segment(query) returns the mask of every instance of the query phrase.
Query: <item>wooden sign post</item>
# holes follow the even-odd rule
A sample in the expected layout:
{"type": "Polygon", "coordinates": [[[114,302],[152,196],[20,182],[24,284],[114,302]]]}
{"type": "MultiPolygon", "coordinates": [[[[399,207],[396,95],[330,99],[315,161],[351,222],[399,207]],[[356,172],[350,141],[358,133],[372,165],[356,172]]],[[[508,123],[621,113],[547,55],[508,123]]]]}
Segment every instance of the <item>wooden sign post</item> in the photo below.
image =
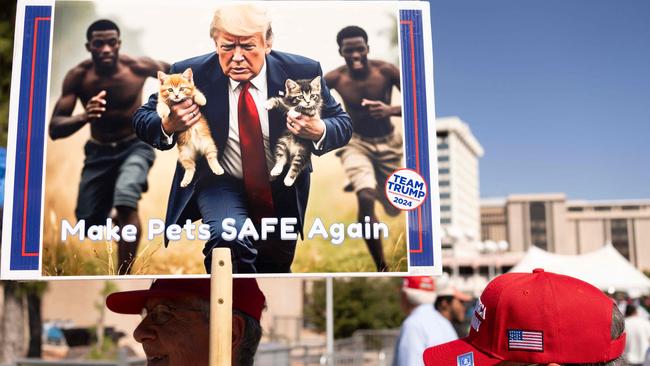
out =
{"type": "Polygon", "coordinates": [[[212,254],[211,278],[210,321],[210,333],[209,366],[231,366],[232,354],[232,304],[233,300],[232,289],[233,284],[232,269],[231,252],[229,248],[214,248],[212,254]]]}

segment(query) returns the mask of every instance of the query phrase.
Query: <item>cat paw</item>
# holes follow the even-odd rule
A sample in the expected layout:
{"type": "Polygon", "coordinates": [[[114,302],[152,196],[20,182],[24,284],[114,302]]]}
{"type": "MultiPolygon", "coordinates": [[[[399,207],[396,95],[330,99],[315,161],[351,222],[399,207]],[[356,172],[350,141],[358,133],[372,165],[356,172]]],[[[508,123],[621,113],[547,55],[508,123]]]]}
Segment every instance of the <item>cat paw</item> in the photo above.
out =
{"type": "Polygon", "coordinates": [[[295,111],[297,110],[292,109],[288,111],[287,115],[292,118],[298,118],[301,114],[302,113],[295,111]]]}
{"type": "Polygon", "coordinates": [[[284,185],[288,187],[292,186],[295,181],[295,177],[291,177],[288,175],[287,175],[284,180],[284,185]]]}
{"type": "Polygon", "coordinates": [[[188,186],[191,182],[193,178],[194,174],[194,171],[186,171],[180,184],[181,187],[184,188],[188,186]]]}
{"type": "Polygon", "coordinates": [[[206,105],[207,101],[206,102],[206,97],[201,93],[197,93],[194,97],[194,101],[197,105],[202,106],[206,105]]]}
{"type": "Polygon", "coordinates": [[[266,110],[270,110],[274,108],[275,106],[275,104],[274,100],[270,99],[264,103],[264,107],[266,110]]]}
{"type": "Polygon", "coordinates": [[[275,166],[270,172],[271,177],[275,177],[279,176],[282,172],[283,168],[282,166],[275,166]]]}
{"type": "Polygon", "coordinates": [[[215,175],[223,175],[225,171],[224,170],[218,163],[214,163],[216,164],[209,164],[212,171],[215,175]]]}
{"type": "Polygon", "coordinates": [[[164,104],[159,104],[156,109],[157,113],[161,119],[164,119],[168,117],[170,113],[170,110],[168,106],[164,104]]]}

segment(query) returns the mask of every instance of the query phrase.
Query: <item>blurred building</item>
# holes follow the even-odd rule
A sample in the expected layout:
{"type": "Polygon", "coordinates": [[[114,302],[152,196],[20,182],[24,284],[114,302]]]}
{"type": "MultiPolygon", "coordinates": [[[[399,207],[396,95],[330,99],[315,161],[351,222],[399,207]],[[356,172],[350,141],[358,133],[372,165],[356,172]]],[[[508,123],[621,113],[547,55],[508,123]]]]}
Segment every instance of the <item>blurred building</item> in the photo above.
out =
{"type": "Polygon", "coordinates": [[[483,148],[473,135],[468,125],[457,117],[444,117],[436,119],[436,124],[441,220],[443,230],[453,228],[457,231],[461,231],[465,235],[478,239],[480,235],[480,204],[479,181],[479,164],[478,160],[484,153],[483,148]]]}
{"type": "Polygon", "coordinates": [[[597,249],[609,242],[626,258],[640,270],[650,270],[650,212],[650,200],[620,200],[602,201],[568,200],[563,193],[550,193],[548,194],[534,194],[512,195],[504,199],[490,199],[481,201],[481,239],[494,241],[505,240],[509,243],[509,252],[524,252],[533,245],[553,253],[573,255],[587,253],[597,249]]]}
{"type": "Polygon", "coordinates": [[[482,199],[480,204],[481,228],[481,240],[504,241],[508,241],[506,220],[505,199],[495,198],[497,199],[482,199]]]}

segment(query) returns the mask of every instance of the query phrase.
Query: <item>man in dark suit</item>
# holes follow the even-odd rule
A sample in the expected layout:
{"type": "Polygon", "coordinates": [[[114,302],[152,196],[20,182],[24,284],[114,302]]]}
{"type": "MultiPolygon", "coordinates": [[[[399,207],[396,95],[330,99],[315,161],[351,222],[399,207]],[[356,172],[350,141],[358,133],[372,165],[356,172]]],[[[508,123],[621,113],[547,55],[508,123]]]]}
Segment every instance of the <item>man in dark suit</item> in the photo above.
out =
{"type": "Polygon", "coordinates": [[[238,273],[275,273],[290,272],[298,232],[287,240],[280,240],[278,227],[268,240],[255,241],[248,237],[224,240],[222,222],[226,218],[234,219],[238,232],[248,217],[258,226],[262,218],[295,218],[299,235],[303,234],[304,220],[309,190],[311,165],[300,175],[291,187],[284,186],[281,179],[270,182],[269,173],[274,161],[273,152],[277,140],[286,129],[299,137],[313,141],[315,155],[320,155],[347,144],[352,134],[351,119],[332,97],[323,81],[321,85],[323,104],[320,117],[299,116],[295,118],[274,110],[264,110],[264,103],[270,96],[277,96],[284,92],[286,79],[312,79],[323,74],[319,63],[304,57],[271,50],[273,37],[270,20],[264,10],[254,5],[229,5],[216,10],[209,32],[215,42],[216,52],[182,61],[172,65],[171,72],[176,74],[192,67],[195,85],[206,95],[207,104],[200,108],[189,99],[171,107],[171,114],[163,120],[156,113],[157,94],[152,95],[147,103],[134,114],[133,123],[138,136],[156,148],[163,150],[170,149],[175,143],[177,133],[188,129],[204,115],[209,122],[211,131],[219,150],[219,159],[226,173],[221,176],[213,175],[201,158],[197,163],[197,175],[187,188],[179,188],[183,170],[178,164],[172,184],[166,216],[166,225],[176,224],[183,225],[189,220],[201,219],[210,226],[210,237],[204,248],[206,271],[210,271],[211,251],[214,247],[230,247],[233,258],[233,272],[238,273]]]}

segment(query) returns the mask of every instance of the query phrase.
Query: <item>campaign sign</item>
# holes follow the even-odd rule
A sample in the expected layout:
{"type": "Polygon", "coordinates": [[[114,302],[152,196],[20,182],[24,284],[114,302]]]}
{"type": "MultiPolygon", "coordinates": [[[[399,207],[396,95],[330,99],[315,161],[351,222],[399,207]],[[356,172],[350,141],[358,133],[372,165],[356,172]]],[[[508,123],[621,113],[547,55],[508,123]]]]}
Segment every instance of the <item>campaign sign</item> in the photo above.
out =
{"type": "Polygon", "coordinates": [[[428,3],[419,1],[262,2],[256,3],[183,1],[40,1],[18,2],[10,108],[1,261],[2,279],[73,278],[99,278],[126,275],[143,277],[207,275],[213,247],[231,248],[234,276],[374,275],[441,274],[432,45],[428,3]]]}

